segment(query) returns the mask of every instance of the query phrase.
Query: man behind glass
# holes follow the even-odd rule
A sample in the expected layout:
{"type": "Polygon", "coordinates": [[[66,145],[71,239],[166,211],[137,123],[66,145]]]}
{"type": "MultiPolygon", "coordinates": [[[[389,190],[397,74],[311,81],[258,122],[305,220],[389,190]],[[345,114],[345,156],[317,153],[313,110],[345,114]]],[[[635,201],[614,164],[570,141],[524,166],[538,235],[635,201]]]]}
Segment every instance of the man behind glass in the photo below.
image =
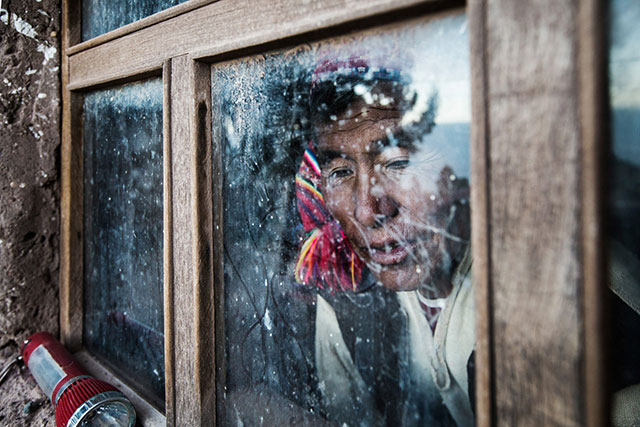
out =
{"type": "Polygon", "coordinates": [[[435,91],[426,94],[412,88],[408,77],[399,70],[371,66],[370,62],[355,57],[343,61],[331,60],[321,63],[313,73],[310,105],[314,136],[298,175],[298,207],[309,235],[304,243],[295,273],[298,281],[317,285],[315,347],[316,369],[326,417],[353,425],[472,425],[474,325],[474,310],[470,279],[468,183],[454,174],[442,149],[427,137],[435,126],[438,99],[435,91]]]}

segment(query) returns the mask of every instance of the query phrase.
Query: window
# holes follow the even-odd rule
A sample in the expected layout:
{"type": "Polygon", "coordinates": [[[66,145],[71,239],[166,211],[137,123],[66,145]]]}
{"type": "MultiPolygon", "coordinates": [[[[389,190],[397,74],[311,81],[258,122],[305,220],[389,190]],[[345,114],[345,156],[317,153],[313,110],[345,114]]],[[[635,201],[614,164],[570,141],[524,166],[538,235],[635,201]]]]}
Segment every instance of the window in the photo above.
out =
{"type": "MultiPolygon", "coordinates": [[[[332,122],[349,123],[348,110],[329,113],[325,128],[318,128],[300,105],[310,106],[315,71],[324,53],[338,60],[358,44],[389,61],[408,53],[424,62],[410,74],[412,84],[395,85],[417,93],[426,118],[435,110],[434,128],[419,134],[450,142],[451,160],[439,186],[458,195],[449,198],[459,214],[470,208],[471,223],[462,221],[456,230],[437,229],[473,248],[473,293],[475,301],[474,352],[470,407],[477,424],[597,424],[609,417],[604,369],[604,258],[602,248],[602,141],[607,139],[602,111],[607,105],[602,48],[606,27],[599,20],[601,4],[593,0],[578,3],[552,0],[514,5],[510,3],[402,0],[291,2],[284,0],[258,2],[192,0],[148,10],[151,16],[133,15],[112,25],[105,20],[89,35],[88,1],[68,0],[64,6],[61,299],[61,330],[64,344],[101,355],[90,341],[94,264],[106,261],[90,252],[97,232],[87,227],[91,198],[85,194],[91,162],[83,156],[101,124],[91,125],[92,99],[151,84],[156,101],[151,115],[157,125],[162,111],[162,147],[154,145],[153,173],[136,183],[157,188],[162,164],[162,271],[152,273],[162,278],[163,316],[148,321],[163,333],[164,362],[164,421],[169,425],[227,425],[250,415],[248,407],[282,425],[312,417],[333,419],[330,394],[297,379],[308,365],[317,371],[315,315],[286,305],[291,301],[303,302],[313,268],[299,251],[315,231],[296,221],[299,199],[293,173],[305,177],[300,167],[308,142],[321,133],[322,144],[311,145],[323,172],[321,193],[350,245],[358,241],[348,226],[344,186],[365,169],[346,151],[331,149],[332,122]],[[465,105],[446,107],[455,95],[463,95],[465,105]],[[248,385],[254,386],[255,395],[237,393],[248,385]],[[256,223],[267,230],[252,235],[256,223]]],[[[384,261],[403,254],[409,242],[392,241],[352,248],[364,267],[352,270],[383,284],[395,283],[384,261]]],[[[369,217],[373,230],[401,213],[397,189],[376,195],[378,213],[369,217]]],[[[383,86],[372,90],[365,80],[350,86],[367,106],[367,93],[376,104],[404,99],[383,86]]],[[[404,174],[415,159],[410,157],[372,166],[374,173],[404,174]]],[[[375,140],[381,157],[402,135],[392,129],[375,140]]],[[[330,304],[347,348],[358,340],[338,317],[340,310],[330,304]]],[[[384,325],[364,310],[361,325],[384,325]]],[[[154,384],[137,384],[141,395],[153,395],[154,384]]],[[[402,392],[420,392],[417,376],[402,392]]],[[[331,278],[318,273],[330,295],[331,278]]],[[[396,69],[377,65],[375,74],[396,69]]],[[[456,370],[470,372],[468,359],[456,370]]],[[[352,64],[347,69],[368,68],[369,64],[352,64]]],[[[159,228],[158,212],[151,223],[159,228]]],[[[126,381],[130,374],[115,374],[126,381]]]]}
{"type": "Polygon", "coordinates": [[[216,288],[223,301],[217,323],[224,331],[224,342],[217,345],[218,417],[221,426],[237,422],[274,424],[283,411],[314,423],[326,418],[339,424],[374,424],[380,421],[396,425],[447,424],[472,425],[473,368],[474,318],[470,265],[469,194],[469,121],[470,109],[467,22],[462,12],[439,14],[394,25],[212,65],[213,145],[220,144],[221,181],[223,214],[224,282],[216,288]]]}
{"type": "Polygon", "coordinates": [[[162,81],[156,78],[151,80],[89,92],[84,97],[83,149],[84,227],[84,314],[83,343],[88,349],[104,358],[115,368],[150,392],[161,408],[164,403],[164,342],[163,338],[162,215],[163,186],[162,181],[162,81]]]}

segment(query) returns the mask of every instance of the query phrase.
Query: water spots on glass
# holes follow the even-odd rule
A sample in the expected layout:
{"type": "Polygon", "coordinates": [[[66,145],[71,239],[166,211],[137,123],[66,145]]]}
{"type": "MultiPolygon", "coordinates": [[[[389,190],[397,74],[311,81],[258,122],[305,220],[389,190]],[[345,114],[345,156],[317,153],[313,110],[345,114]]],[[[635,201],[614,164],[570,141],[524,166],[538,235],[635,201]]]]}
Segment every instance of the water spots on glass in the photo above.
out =
{"type": "Polygon", "coordinates": [[[107,1],[101,0],[82,0],[82,41],[90,39],[146,17],[186,1],[187,0],[111,0],[107,1]]]}
{"type": "Polygon", "coordinates": [[[469,163],[470,108],[466,17],[450,15],[444,18],[311,44],[290,50],[236,60],[212,67],[213,139],[222,149],[224,249],[224,333],[223,375],[219,375],[219,423],[251,425],[269,419],[267,409],[277,406],[309,423],[324,419],[339,425],[472,425],[473,421],[467,368],[473,351],[473,310],[470,284],[469,163]],[[438,358],[437,338],[460,344],[447,352],[453,357],[438,358]],[[456,386],[439,389],[434,379],[448,377],[455,371],[456,386]],[[439,325],[432,321],[442,307],[452,313],[439,325]],[[432,310],[428,305],[439,298],[446,302],[432,310]],[[449,329],[449,319],[458,325],[449,329]]]}
{"type": "Polygon", "coordinates": [[[163,217],[162,200],[163,189],[162,170],[162,84],[159,78],[147,81],[89,93],[84,98],[84,327],[84,345],[155,396],[161,406],[164,401],[164,358],[162,244],[163,217]]]}

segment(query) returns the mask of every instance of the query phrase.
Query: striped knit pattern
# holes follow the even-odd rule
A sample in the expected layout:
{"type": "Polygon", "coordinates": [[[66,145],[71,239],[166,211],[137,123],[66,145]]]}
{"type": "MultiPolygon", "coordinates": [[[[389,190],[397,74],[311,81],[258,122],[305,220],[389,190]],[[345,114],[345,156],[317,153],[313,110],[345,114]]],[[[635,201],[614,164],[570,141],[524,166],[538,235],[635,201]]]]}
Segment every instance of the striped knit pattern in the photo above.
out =
{"type": "Polygon", "coordinates": [[[320,188],[321,180],[321,173],[311,142],[304,154],[302,163],[296,176],[296,187],[297,205],[306,235],[302,243],[295,270],[295,277],[299,283],[323,288],[327,286],[333,291],[356,290],[361,280],[364,264],[353,250],[339,224],[331,215],[326,208],[320,188]]]}

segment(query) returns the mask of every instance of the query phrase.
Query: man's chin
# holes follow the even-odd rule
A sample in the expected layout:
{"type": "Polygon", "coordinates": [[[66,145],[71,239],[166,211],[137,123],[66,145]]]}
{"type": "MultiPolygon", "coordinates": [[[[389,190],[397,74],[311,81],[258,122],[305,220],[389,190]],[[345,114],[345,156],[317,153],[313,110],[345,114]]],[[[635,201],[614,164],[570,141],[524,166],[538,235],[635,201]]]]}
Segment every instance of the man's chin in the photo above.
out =
{"type": "Polygon", "coordinates": [[[416,267],[412,265],[400,267],[383,267],[377,272],[374,271],[373,273],[377,280],[387,289],[398,292],[403,291],[413,291],[419,288],[421,281],[421,274],[416,271],[416,267]]]}
{"type": "Polygon", "coordinates": [[[420,291],[432,298],[439,298],[447,296],[451,290],[450,263],[439,264],[436,268],[428,270],[413,263],[406,262],[401,265],[393,266],[374,266],[369,266],[372,272],[377,281],[381,283],[385,288],[396,292],[421,290],[420,291]]]}

